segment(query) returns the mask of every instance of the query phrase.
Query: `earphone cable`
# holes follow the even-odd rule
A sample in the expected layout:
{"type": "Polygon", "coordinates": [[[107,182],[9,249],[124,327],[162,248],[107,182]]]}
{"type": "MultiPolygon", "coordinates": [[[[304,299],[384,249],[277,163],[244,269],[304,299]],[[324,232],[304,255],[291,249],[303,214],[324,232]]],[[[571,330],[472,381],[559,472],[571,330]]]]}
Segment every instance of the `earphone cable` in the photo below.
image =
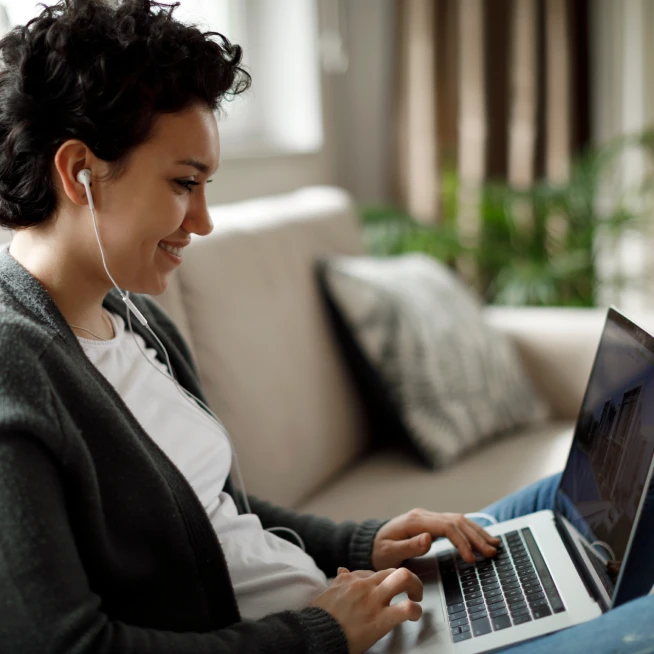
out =
{"type": "MultiPolygon", "coordinates": [[[[132,328],[130,316],[132,309],[128,291],[124,294],[110,273],[107,266],[97,224],[94,204],[90,187],[90,171],[84,170],[78,176],[78,180],[84,186],[89,204],[96,236],[100,250],[104,268],[108,276],[126,304],[127,308],[127,319],[129,330],[139,350],[149,364],[160,374],[173,381],[179,393],[205,416],[214,422],[226,437],[231,446],[232,462],[245,509],[248,514],[252,514],[235,447],[230,435],[222,422],[214,412],[201,400],[180,385],[175,377],[166,348],[146,321],[141,321],[156,340],[165,354],[168,374],[159,369],[148,357],[138,342],[132,328]],[[201,410],[193,400],[201,405],[206,411],[201,410]]],[[[270,532],[279,531],[288,532],[296,538],[301,549],[306,552],[306,548],[302,538],[293,530],[286,527],[273,527],[265,530],[270,532]]]]}

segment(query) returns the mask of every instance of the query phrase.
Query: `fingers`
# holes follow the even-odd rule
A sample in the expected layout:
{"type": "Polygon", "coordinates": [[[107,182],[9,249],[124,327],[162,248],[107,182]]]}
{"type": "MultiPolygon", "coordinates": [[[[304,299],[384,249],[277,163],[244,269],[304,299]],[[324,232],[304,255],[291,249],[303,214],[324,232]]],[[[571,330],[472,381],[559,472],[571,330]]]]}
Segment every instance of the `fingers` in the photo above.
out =
{"type": "Polygon", "coordinates": [[[407,620],[412,621],[418,621],[422,615],[423,611],[422,607],[414,601],[409,600],[405,600],[389,607],[388,613],[392,616],[393,626],[392,628],[407,620]]]}
{"type": "Polygon", "coordinates": [[[359,578],[366,578],[376,574],[374,571],[366,570],[357,570],[352,572],[347,569],[343,567],[339,567],[337,571],[337,577],[339,576],[348,574],[352,577],[359,578]]]}
{"type": "Polygon", "coordinates": [[[423,597],[423,585],[420,579],[412,572],[406,568],[397,568],[374,573],[379,583],[375,592],[384,604],[389,604],[394,597],[403,592],[407,594],[410,600],[417,602],[421,601],[423,597]]]}
{"type": "MultiPolygon", "coordinates": [[[[475,525],[470,521],[466,521],[462,526],[462,530],[468,539],[473,548],[480,553],[488,557],[495,555],[497,550],[494,546],[489,543],[484,536],[485,532],[482,530],[483,534],[480,534],[474,527],[479,525],[475,525]]],[[[490,535],[486,534],[491,539],[490,535]]]]}
{"type": "Polygon", "coordinates": [[[500,544],[501,540],[498,538],[491,535],[484,529],[479,525],[473,521],[469,519],[469,525],[489,544],[494,547],[500,544]]]}
{"type": "Polygon", "coordinates": [[[458,550],[463,558],[467,561],[471,563],[476,560],[474,550],[487,557],[495,555],[497,550],[494,545],[496,539],[489,535],[480,527],[460,514],[448,516],[444,533],[458,550]]]}
{"type": "Polygon", "coordinates": [[[476,558],[468,538],[464,533],[457,523],[450,523],[446,529],[445,534],[460,553],[464,560],[473,563],[476,559],[476,558]]]}

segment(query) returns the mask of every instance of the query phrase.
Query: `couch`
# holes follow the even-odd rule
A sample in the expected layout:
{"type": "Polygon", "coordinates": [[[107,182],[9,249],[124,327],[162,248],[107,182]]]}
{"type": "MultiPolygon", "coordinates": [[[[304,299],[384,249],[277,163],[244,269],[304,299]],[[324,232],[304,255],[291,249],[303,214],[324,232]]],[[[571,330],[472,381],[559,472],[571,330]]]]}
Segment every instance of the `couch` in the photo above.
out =
{"type": "MultiPolygon", "coordinates": [[[[548,422],[506,434],[472,452],[444,471],[427,470],[400,446],[378,446],[368,424],[367,408],[361,402],[317,289],[313,264],[318,256],[364,254],[363,240],[352,199],[342,190],[330,187],[311,187],[287,194],[210,208],[215,227],[211,235],[193,239],[165,294],[155,298],[177,324],[195,356],[209,404],[224,422],[232,437],[248,492],[279,504],[337,519],[388,518],[417,506],[437,511],[471,512],[543,476],[564,468],[574,426],[605,317],[603,309],[529,308],[486,307],[484,319],[513,339],[529,376],[552,410],[548,422]]],[[[9,232],[0,232],[0,241],[9,239],[9,232]]]]}
{"type": "Polygon", "coordinates": [[[551,419],[545,424],[518,430],[475,450],[448,469],[435,472],[425,468],[399,446],[377,447],[361,402],[317,289],[313,264],[317,257],[333,254],[363,255],[363,239],[352,199],[341,189],[315,186],[288,194],[210,208],[215,230],[208,237],[194,238],[168,290],[157,299],[174,319],[192,347],[210,405],[223,420],[235,443],[247,491],[274,502],[337,519],[387,518],[417,506],[439,511],[467,512],[477,510],[524,485],[564,468],[574,425],[605,317],[605,310],[487,307],[484,318],[511,337],[518,349],[527,373],[551,408],[551,419]]]}

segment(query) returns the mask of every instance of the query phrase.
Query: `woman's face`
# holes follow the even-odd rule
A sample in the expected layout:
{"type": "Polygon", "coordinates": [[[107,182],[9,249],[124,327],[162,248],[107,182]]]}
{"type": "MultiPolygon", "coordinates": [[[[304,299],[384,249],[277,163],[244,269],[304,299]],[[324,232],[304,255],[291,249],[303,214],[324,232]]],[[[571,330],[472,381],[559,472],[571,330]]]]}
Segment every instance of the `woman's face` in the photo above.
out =
{"type": "MultiPolygon", "coordinates": [[[[190,240],[190,234],[208,235],[213,229],[206,202],[206,183],[219,165],[220,148],[217,124],[213,111],[202,105],[196,105],[180,113],[162,115],[157,118],[150,140],[134,150],[124,171],[115,180],[96,180],[94,171],[92,189],[98,225],[108,269],[120,287],[136,293],[160,294],[166,289],[170,275],[181,263],[182,257],[164,250],[161,245],[186,246],[190,240]]],[[[98,256],[102,274],[106,279],[89,209],[89,223],[94,243],[91,247],[98,256]]]]}

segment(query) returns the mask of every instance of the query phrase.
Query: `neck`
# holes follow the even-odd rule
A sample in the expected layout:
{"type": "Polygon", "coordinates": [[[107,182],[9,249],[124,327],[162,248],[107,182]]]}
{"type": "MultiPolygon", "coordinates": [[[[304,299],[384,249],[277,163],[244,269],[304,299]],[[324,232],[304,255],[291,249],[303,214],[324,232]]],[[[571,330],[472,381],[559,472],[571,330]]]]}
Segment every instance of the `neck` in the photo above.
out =
{"type": "MultiPolygon", "coordinates": [[[[63,242],[44,238],[32,229],[23,229],[15,234],[9,249],[11,255],[43,285],[69,324],[74,324],[89,330],[103,339],[110,339],[113,335],[113,330],[109,322],[103,315],[102,301],[113,285],[107,278],[102,279],[88,261],[84,261],[63,242]]],[[[85,338],[94,338],[87,332],[73,328],[76,334],[85,338]]]]}

